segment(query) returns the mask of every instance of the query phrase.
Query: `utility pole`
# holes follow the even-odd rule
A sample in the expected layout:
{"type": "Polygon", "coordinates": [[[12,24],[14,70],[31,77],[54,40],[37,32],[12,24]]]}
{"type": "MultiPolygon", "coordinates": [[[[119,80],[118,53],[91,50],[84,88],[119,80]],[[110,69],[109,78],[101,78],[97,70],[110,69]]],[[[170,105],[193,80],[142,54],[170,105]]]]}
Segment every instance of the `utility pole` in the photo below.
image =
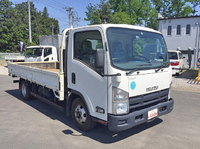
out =
{"type": "Polygon", "coordinates": [[[29,22],[29,42],[31,43],[32,42],[31,31],[31,20],[30,7],[30,0],[28,0],[28,8],[29,22]]]}
{"type": "Polygon", "coordinates": [[[74,9],[74,8],[70,6],[71,7],[65,7],[66,11],[70,12],[69,13],[69,27],[73,27],[71,21],[71,16],[73,16],[73,12],[70,10],[74,9]]]}
{"type": "Polygon", "coordinates": [[[53,24],[49,26],[52,28],[52,35],[54,35],[54,24],[52,23],[53,24]]]}
{"type": "Polygon", "coordinates": [[[79,27],[79,20],[82,18],[78,17],[76,18],[77,20],[77,27],[79,27]]]}
{"type": "Polygon", "coordinates": [[[77,21],[77,28],[79,25],[79,20],[82,18],[79,17],[77,12],[75,10],[76,16],[76,20],[74,21],[77,21]]]}
{"type": "Polygon", "coordinates": [[[74,27],[74,11],[71,12],[72,18],[72,27],[74,27]]]}

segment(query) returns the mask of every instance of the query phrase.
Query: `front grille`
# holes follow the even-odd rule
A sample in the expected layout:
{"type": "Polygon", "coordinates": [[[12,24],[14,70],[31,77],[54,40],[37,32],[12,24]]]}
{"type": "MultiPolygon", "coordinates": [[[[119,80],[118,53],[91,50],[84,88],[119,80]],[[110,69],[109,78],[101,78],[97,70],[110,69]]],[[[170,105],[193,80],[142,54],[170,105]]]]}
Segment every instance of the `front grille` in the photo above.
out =
{"type": "Polygon", "coordinates": [[[164,89],[166,90],[163,90],[156,92],[143,95],[139,96],[131,97],[129,98],[130,112],[131,112],[147,108],[155,105],[159,103],[164,102],[168,100],[168,95],[169,89],[164,89]]]}

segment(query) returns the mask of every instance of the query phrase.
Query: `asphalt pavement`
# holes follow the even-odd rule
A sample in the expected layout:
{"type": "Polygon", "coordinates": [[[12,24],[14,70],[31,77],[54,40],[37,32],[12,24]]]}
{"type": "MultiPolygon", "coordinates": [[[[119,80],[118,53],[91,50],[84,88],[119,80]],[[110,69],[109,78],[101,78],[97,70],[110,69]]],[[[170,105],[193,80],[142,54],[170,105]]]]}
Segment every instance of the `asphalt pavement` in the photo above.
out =
{"type": "Polygon", "coordinates": [[[79,131],[74,125],[71,117],[66,117],[65,114],[37,99],[35,99],[28,101],[24,101],[21,96],[18,88],[18,84],[12,82],[15,78],[5,75],[0,74],[0,149],[18,149],[27,148],[33,149],[37,148],[48,149],[59,149],[63,148],[72,149],[105,149],[109,148],[120,149],[124,148],[129,149],[148,149],[146,148],[155,149],[199,149],[200,143],[200,93],[172,90],[172,96],[175,101],[174,110],[169,114],[156,119],[154,121],[140,125],[128,130],[118,133],[110,132],[106,126],[99,124],[92,131],[84,132],[79,131]]]}

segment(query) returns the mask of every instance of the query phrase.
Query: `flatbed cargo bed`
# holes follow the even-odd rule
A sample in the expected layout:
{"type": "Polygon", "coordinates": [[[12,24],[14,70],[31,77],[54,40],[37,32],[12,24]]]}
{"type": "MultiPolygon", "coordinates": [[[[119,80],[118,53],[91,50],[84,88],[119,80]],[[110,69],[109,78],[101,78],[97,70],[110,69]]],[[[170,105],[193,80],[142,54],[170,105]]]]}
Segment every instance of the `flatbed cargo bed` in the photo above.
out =
{"type": "Polygon", "coordinates": [[[8,71],[10,75],[16,76],[24,79],[29,81],[40,85],[51,89],[55,91],[59,91],[59,83],[60,75],[59,62],[19,62],[15,63],[8,63],[8,71]]]}
{"type": "Polygon", "coordinates": [[[8,61],[14,62],[15,61],[21,62],[24,61],[25,57],[26,56],[5,56],[5,60],[8,61]]]}

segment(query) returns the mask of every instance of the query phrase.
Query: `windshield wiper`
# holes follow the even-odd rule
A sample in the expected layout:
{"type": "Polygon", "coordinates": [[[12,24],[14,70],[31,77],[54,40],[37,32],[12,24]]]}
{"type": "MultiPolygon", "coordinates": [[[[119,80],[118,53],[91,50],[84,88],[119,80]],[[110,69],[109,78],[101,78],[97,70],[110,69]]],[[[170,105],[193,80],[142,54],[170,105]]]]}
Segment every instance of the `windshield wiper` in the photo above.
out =
{"type": "Polygon", "coordinates": [[[150,63],[146,64],[136,65],[139,66],[134,69],[128,72],[126,72],[126,75],[128,75],[136,71],[140,68],[144,66],[151,66],[153,64],[150,63]]]}
{"type": "Polygon", "coordinates": [[[154,71],[157,72],[162,69],[170,63],[168,62],[164,62],[159,68],[154,71]]]}

